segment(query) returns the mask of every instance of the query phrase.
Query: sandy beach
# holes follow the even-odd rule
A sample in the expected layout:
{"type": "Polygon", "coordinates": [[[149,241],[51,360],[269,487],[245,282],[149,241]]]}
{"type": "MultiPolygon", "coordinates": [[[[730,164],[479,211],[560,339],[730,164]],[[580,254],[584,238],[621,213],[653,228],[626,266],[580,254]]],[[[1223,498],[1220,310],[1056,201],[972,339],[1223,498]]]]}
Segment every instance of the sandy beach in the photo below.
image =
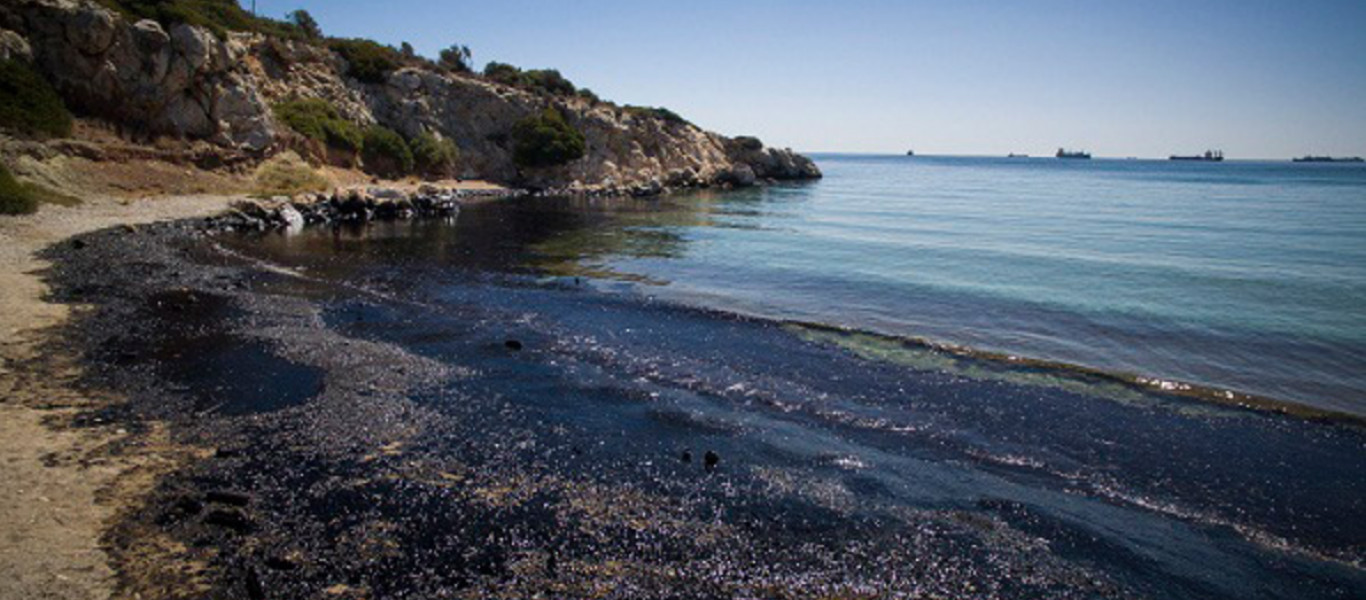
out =
{"type": "Polygon", "coordinates": [[[0,217],[0,319],[0,390],[4,390],[0,410],[0,477],[8,484],[0,487],[0,528],[6,532],[0,551],[0,598],[102,598],[111,594],[113,573],[101,544],[106,526],[119,511],[138,499],[161,471],[176,463],[179,452],[165,446],[157,433],[134,439],[116,426],[69,426],[72,416],[117,399],[87,395],[67,385],[77,376],[70,357],[36,355],[44,332],[67,321],[72,307],[46,302],[42,272],[48,265],[34,254],[74,235],[109,227],[210,215],[225,209],[237,196],[177,196],[132,201],[113,197],[93,198],[76,207],[45,206],[36,216],[0,217]]]}
{"type": "MultiPolygon", "coordinates": [[[[104,547],[109,528],[120,512],[139,502],[157,479],[196,450],[169,444],[158,423],[146,423],[146,429],[134,435],[120,424],[87,420],[72,424],[79,415],[122,402],[123,398],[76,388],[79,356],[42,352],[47,333],[65,323],[80,306],[47,301],[43,274],[52,265],[38,256],[43,249],[88,232],[120,226],[130,233],[143,224],[206,217],[223,212],[244,195],[178,195],[133,199],[104,195],[87,198],[77,206],[46,205],[36,215],[0,217],[0,320],[0,473],[7,486],[0,486],[0,529],[6,532],[0,548],[0,598],[104,598],[114,591],[114,574],[104,547]]],[[[494,190],[502,188],[484,181],[437,181],[449,189],[494,190]]],[[[343,189],[368,185],[363,178],[336,169],[331,174],[343,189]]],[[[386,188],[412,191],[417,182],[386,182],[386,188]]]]}

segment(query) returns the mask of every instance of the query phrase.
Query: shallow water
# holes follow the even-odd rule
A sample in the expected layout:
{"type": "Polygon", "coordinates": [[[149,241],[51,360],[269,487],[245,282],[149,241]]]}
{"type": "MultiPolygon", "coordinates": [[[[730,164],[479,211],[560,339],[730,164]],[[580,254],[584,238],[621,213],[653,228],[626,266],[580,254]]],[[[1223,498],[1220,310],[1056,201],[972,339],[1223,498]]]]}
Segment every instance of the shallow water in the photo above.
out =
{"type": "MultiPolygon", "coordinates": [[[[740,316],[735,312],[811,319],[801,306],[842,304],[847,315],[880,315],[876,294],[865,300],[834,271],[827,279],[777,277],[806,253],[844,256],[842,270],[860,272],[862,263],[893,265],[892,258],[863,261],[863,251],[763,245],[803,228],[819,189],[787,187],[728,195],[699,195],[655,201],[531,200],[468,206],[454,222],[396,223],[229,240],[236,250],[293,269],[339,290],[321,300],[325,323],[345,335],[393,344],[469,373],[448,383],[451,394],[413,398],[420,404],[457,417],[463,439],[518,441],[527,471],[578,477],[676,500],[743,534],[744,546],[719,554],[740,579],[758,573],[745,560],[774,565],[775,581],[829,580],[906,591],[918,580],[946,587],[971,581],[983,596],[1267,598],[1341,598],[1366,590],[1366,432],[1355,426],[1326,424],[1188,400],[1091,374],[977,358],[885,336],[740,316]],[[698,481],[704,450],[719,452],[721,478],[698,481]],[[978,533],[921,535],[945,517],[978,533]],[[750,248],[749,255],[721,252],[717,245],[750,248]],[[503,346],[508,338],[523,342],[519,353],[503,346]]],[[[608,543],[631,559],[700,567],[699,559],[646,545],[629,535],[608,543]]],[[[944,300],[943,310],[978,315],[964,329],[1006,321],[1010,301],[984,313],[944,300]]],[[[823,163],[834,182],[865,159],[823,163]]],[[[402,489],[379,493],[395,513],[405,511],[402,489]]],[[[460,451],[436,438],[427,447],[439,456],[460,451]]],[[[1058,309],[1031,318],[1067,320],[1058,309]]],[[[537,516],[527,528],[553,527],[537,516]]]]}
{"type": "Polygon", "coordinates": [[[544,202],[511,210],[519,226],[540,230],[512,234],[523,240],[543,234],[530,249],[537,264],[555,272],[658,285],[637,292],[722,310],[835,325],[1234,391],[1366,416],[1366,252],[1366,166],[1256,162],[1196,163],[1148,161],[846,156],[819,156],[826,178],[815,184],[670,198],[656,203],[623,205],[544,202]],[[572,221],[595,226],[548,230],[572,221]]]}

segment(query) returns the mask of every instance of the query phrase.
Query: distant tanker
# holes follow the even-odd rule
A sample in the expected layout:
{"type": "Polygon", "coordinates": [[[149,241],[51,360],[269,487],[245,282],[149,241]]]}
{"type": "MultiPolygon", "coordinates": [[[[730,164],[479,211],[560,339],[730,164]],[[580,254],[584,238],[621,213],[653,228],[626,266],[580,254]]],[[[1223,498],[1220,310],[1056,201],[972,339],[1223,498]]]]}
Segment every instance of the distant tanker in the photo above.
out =
{"type": "Polygon", "coordinates": [[[1177,155],[1173,155],[1168,158],[1174,161],[1197,161],[1220,162],[1224,160],[1224,156],[1221,150],[1208,150],[1202,155],[1183,156],[1177,155]]]}

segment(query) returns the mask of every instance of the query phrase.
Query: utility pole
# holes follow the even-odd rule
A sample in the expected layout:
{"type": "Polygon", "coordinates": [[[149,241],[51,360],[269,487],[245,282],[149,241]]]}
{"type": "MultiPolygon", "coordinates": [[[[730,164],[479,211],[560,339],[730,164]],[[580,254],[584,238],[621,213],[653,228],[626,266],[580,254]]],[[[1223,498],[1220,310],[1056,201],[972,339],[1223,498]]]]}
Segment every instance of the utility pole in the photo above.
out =
{"type": "Polygon", "coordinates": [[[253,16],[257,16],[256,0],[252,0],[252,14],[253,16]]]}

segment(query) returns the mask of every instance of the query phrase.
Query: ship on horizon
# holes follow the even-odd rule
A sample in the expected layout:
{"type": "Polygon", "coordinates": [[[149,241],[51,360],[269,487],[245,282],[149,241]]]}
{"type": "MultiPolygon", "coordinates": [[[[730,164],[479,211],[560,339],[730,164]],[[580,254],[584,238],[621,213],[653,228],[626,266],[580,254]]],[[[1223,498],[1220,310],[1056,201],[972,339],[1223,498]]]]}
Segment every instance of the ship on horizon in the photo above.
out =
{"type": "Polygon", "coordinates": [[[1319,162],[1328,163],[1357,163],[1366,162],[1362,157],[1340,157],[1322,156],[1309,155],[1292,159],[1293,162],[1302,163],[1315,163],[1319,162]]]}
{"type": "Polygon", "coordinates": [[[1168,160],[1179,161],[1197,161],[1220,162],[1224,160],[1224,156],[1222,150],[1207,150],[1201,155],[1188,155],[1190,156],[1174,155],[1170,156],[1168,160]]]}
{"type": "Polygon", "coordinates": [[[1055,156],[1061,159],[1091,159],[1091,153],[1084,151],[1070,151],[1063,148],[1059,148],[1055,156]]]}

